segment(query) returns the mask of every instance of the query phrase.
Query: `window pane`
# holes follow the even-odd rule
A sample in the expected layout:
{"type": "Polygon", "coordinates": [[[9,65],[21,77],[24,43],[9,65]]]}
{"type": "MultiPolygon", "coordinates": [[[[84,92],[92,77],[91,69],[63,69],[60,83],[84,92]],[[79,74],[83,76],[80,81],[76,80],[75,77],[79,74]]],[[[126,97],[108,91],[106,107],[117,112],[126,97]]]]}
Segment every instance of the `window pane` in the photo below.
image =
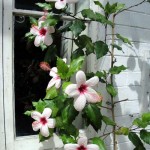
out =
{"type": "Polygon", "coordinates": [[[15,8],[20,9],[34,10],[42,10],[37,6],[34,4],[36,3],[42,3],[46,1],[44,0],[15,0],[15,8]]]}
{"type": "MultiPolygon", "coordinates": [[[[45,96],[45,90],[50,79],[49,74],[49,72],[46,72],[42,70],[39,66],[40,62],[44,60],[45,56],[45,54],[50,51],[48,50],[42,51],[41,49],[34,46],[33,42],[27,42],[27,39],[24,37],[25,33],[29,32],[30,28],[31,25],[30,25],[28,17],[20,17],[16,16],[15,18],[14,35],[14,59],[15,89],[15,105],[16,127],[16,136],[31,135],[36,133],[32,131],[32,129],[31,125],[33,120],[29,117],[24,115],[24,112],[27,110],[32,109],[32,101],[37,101],[45,96]]],[[[57,50],[58,50],[57,54],[59,55],[61,43],[61,39],[60,35],[55,37],[54,38],[54,42],[57,46],[57,50]]],[[[52,61],[48,60],[48,61],[51,65],[51,67],[55,65],[55,60],[52,61]]],[[[60,25],[62,24],[61,22],[60,25]]]]}

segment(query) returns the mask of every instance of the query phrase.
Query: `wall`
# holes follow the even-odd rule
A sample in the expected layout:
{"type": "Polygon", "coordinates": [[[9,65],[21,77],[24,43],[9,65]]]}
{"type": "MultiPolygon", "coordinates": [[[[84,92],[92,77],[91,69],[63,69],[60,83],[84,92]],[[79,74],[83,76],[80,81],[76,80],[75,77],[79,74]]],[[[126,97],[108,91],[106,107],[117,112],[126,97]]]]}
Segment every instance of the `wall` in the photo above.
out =
{"type": "MultiPolygon", "coordinates": [[[[150,4],[148,3],[143,4],[143,5],[136,7],[121,14],[116,17],[116,26],[115,33],[119,33],[124,36],[129,38],[132,41],[133,47],[124,44],[119,41],[116,42],[123,47],[124,54],[116,49],[115,56],[117,60],[116,65],[124,65],[129,68],[120,74],[114,77],[114,84],[119,94],[115,97],[115,101],[129,99],[129,101],[127,102],[118,103],[115,109],[115,114],[117,123],[122,126],[130,126],[135,117],[139,115],[142,111],[143,112],[149,111],[149,103],[150,105],[149,96],[150,78],[149,74],[150,68],[150,37],[150,4]]],[[[94,72],[97,70],[109,69],[110,65],[110,56],[108,55],[101,59],[97,60],[93,54],[88,56],[87,63],[87,72],[94,72]]],[[[104,40],[104,27],[96,23],[90,23],[89,33],[92,37],[93,41],[99,40],[104,40]]],[[[128,138],[123,136],[117,137],[118,141],[118,150],[133,150],[133,145],[129,142],[128,138]]],[[[105,85],[101,83],[98,86],[99,91],[101,92],[104,97],[103,104],[107,106],[105,101],[110,101],[110,98],[107,93],[105,89],[105,85]]],[[[121,3],[126,3],[126,7],[136,4],[140,2],[140,0],[117,0],[121,3]]],[[[108,149],[112,149],[112,134],[105,139],[108,149]]],[[[101,11],[94,4],[92,0],[90,6],[95,12],[96,10],[101,11]]],[[[89,128],[90,136],[97,134],[89,128]]],[[[111,116],[110,112],[106,110],[103,110],[103,113],[111,116]]],[[[107,37],[107,42],[109,43],[110,37],[107,37]]],[[[146,150],[150,150],[150,146],[147,146],[146,150]]],[[[107,33],[111,33],[110,27],[107,33]]],[[[115,2],[115,0],[111,0],[108,2],[115,2]]],[[[101,2],[106,3],[106,1],[101,0],[101,2]]],[[[106,130],[111,131],[111,128],[106,130]]]]}

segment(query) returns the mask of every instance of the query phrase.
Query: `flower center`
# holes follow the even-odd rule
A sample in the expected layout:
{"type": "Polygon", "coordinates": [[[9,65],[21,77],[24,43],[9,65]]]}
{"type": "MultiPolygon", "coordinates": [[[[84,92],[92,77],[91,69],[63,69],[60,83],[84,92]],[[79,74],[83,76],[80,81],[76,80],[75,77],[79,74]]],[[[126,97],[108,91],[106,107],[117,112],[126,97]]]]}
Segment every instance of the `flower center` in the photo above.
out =
{"type": "Polygon", "coordinates": [[[79,150],[87,150],[86,147],[85,148],[82,144],[81,146],[76,149],[79,150]]]}
{"type": "Polygon", "coordinates": [[[44,36],[46,33],[46,29],[43,28],[39,30],[40,35],[44,36]]]}
{"type": "Polygon", "coordinates": [[[81,85],[78,89],[80,93],[82,93],[86,92],[87,88],[87,86],[83,84],[84,85],[81,85]]]}
{"type": "Polygon", "coordinates": [[[42,117],[40,120],[40,121],[44,126],[47,122],[47,121],[45,117],[42,117]]]}

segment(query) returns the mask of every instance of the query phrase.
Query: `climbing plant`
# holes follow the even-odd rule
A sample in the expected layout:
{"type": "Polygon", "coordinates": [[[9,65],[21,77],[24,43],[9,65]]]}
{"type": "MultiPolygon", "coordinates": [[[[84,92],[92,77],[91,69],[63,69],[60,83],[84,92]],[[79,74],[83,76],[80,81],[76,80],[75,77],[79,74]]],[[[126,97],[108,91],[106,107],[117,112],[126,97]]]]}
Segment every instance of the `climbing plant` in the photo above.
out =
{"type": "MultiPolygon", "coordinates": [[[[121,126],[115,122],[115,106],[119,103],[128,101],[129,100],[114,101],[114,97],[116,97],[117,93],[113,83],[113,76],[118,74],[127,69],[124,65],[116,66],[116,60],[114,53],[116,51],[123,51],[123,48],[116,43],[116,39],[121,41],[127,45],[132,46],[132,42],[127,38],[115,31],[116,26],[115,21],[116,16],[133,7],[135,7],[141,4],[149,1],[144,0],[136,5],[126,8],[125,4],[119,3],[117,2],[112,4],[108,2],[104,6],[99,0],[93,0],[93,3],[103,10],[103,12],[96,12],[91,9],[84,9],[74,14],[68,11],[69,4],[79,1],[77,0],[58,0],[54,1],[48,0],[44,3],[35,3],[44,10],[43,16],[38,19],[36,18],[30,17],[31,27],[29,32],[25,36],[28,40],[33,41],[35,46],[41,48],[41,51],[46,51],[50,49],[50,55],[45,58],[56,60],[56,66],[52,68],[50,62],[43,60],[43,62],[39,64],[44,71],[49,72],[51,79],[47,86],[45,97],[37,101],[32,102],[34,110],[29,110],[25,112],[25,115],[31,116],[35,121],[31,124],[34,131],[39,131],[39,140],[42,142],[50,138],[55,134],[63,141],[65,150],[75,149],[82,150],[90,149],[101,150],[106,150],[106,146],[104,140],[108,135],[113,134],[113,149],[117,150],[117,142],[116,135],[123,135],[128,137],[135,147],[134,150],[145,150],[144,144],[150,144],[150,133],[146,128],[150,123],[150,112],[146,112],[139,117],[135,119],[130,127],[121,126]],[[64,33],[65,32],[72,32],[74,38],[62,37],[68,40],[71,40],[76,45],[76,49],[71,53],[71,57],[66,59],[58,57],[56,52],[56,46],[53,42],[53,37],[64,33]],[[97,70],[97,72],[93,72],[87,73],[82,70],[84,61],[89,54],[95,54],[97,59],[99,59],[109,54],[111,59],[111,66],[106,70],[97,70]],[[105,27],[105,39],[93,42],[90,36],[85,34],[82,32],[87,28],[86,23],[88,22],[97,22],[105,27]],[[79,114],[82,116],[83,128],[85,128],[90,125],[93,127],[96,132],[101,131],[99,136],[88,139],[85,134],[73,123],[76,118],[79,114]],[[106,84],[106,90],[110,96],[109,102],[107,107],[103,105],[103,95],[101,95],[101,91],[96,91],[93,87],[100,83],[106,84]],[[64,15],[71,18],[69,22],[58,28],[57,26],[64,15]],[[111,41],[108,45],[107,38],[107,31],[108,27],[111,28],[111,41]],[[102,113],[102,109],[107,109],[111,111],[111,117],[106,116],[102,113]],[[111,132],[106,132],[107,125],[112,127],[111,132]],[[102,132],[102,123],[104,123],[106,127],[102,132]],[[70,79],[74,76],[76,78],[75,83],[70,79]]],[[[48,53],[44,54],[48,56],[48,53]]]]}

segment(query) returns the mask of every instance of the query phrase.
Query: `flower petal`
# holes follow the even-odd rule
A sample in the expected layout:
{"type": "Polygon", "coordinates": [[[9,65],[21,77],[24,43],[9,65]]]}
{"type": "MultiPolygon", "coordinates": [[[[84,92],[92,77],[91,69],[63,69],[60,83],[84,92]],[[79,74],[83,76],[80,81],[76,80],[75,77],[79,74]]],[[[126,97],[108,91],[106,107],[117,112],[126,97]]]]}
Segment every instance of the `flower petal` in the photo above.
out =
{"type": "Polygon", "coordinates": [[[49,108],[45,108],[42,114],[42,117],[45,117],[47,120],[49,118],[52,112],[53,111],[49,108]]]}
{"type": "Polygon", "coordinates": [[[31,30],[30,28],[30,33],[32,33],[34,35],[39,35],[39,30],[38,26],[32,26],[31,30]]]}
{"type": "Polygon", "coordinates": [[[64,150],[75,150],[80,146],[77,144],[65,144],[64,146],[64,150]]]}
{"type": "Polygon", "coordinates": [[[80,145],[87,146],[87,141],[88,141],[87,137],[82,137],[78,139],[78,144],[80,145]]]}
{"type": "Polygon", "coordinates": [[[89,87],[87,87],[87,92],[84,93],[84,94],[86,98],[89,103],[96,103],[101,101],[102,99],[101,98],[95,90],[89,87]]]}
{"type": "Polygon", "coordinates": [[[55,67],[54,66],[51,70],[49,75],[52,77],[57,77],[58,75],[57,76],[58,69],[55,67]]]}
{"type": "Polygon", "coordinates": [[[32,127],[34,131],[37,131],[41,128],[42,124],[38,121],[34,121],[32,124],[32,127]]]}
{"type": "Polygon", "coordinates": [[[60,88],[61,84],[61,79],[57,79],[55,85],[56,89],[60,88]]]}
{"type": "Polygon", "coordinates": [[[46,33],[46,34],[43,41],[45,45],[50,46],[53,42],[53,40],[50,34],[48,33],[46,33]]]}
{"type": "Polygon", "coordinates": [[[87,146],[87,150],[99,150],[99,149],[98,145],[94,144],[90,144],[88,145],[87,146]]]}
{"type": "Polygon", "coordinates": [[[80,87],[80,85],[85,84],[86,80],[86,77],[84,72],[82,71],[78,71],[76,75],[76,78],[77,86],[80,87]]]}
{"type": "Polygon", "coordinates": [[[77,111],[82,111],[84,108],[86,104],[86,98],[84,94],[81,94],[80,96],[75,99],[74,100],[74,106],[77,111]]]}
{"type": "Polygon", "coordinates": [[[47,125],[43,125],[40,129],[40,133],[45,137],[48,137],[49,135],[49,130],[47,125]]]}
{"type": "Polygon", "coordinates": [[[41,115],[42,117],[41,113],[37,112],[38,111],[34,111],[31,113],[31,117],[37,121],[40,121],[41,115]]]}
{"type": "Polygon", "coordinates": [[[95,86],[97,83],[98,85],[99,79],[97,76],[95,76],[86,81],[86,85],[89,86],[95,86]]]}
{"type": "Polygon", "coordinates": [[[81,95],[80,94],[80,93],[77,88],[77,85],[75,84],[71,84],[67,86],[65,90],[65,93],[69,95],[67,96],[74,97],[81,95]]]}
{"type": "Polygon", "coordinates": [[[55,8],[57,9],[61,9],[65,8],[67,2],[66,1],[66,0],[61,1],[63,0],[57,0],[57,2],[55,4],[55,8]]]}
{"type": "Polygon", "coordinates": [[[55,32],[55,28],[52,26],[48,27],[47,28],[47,32],[50,34],[55,32]]]}
{"type": "Polygon", "coordinates": [[[34,44],[37,48],[38,47],[40,46],[42,40],[41,36],[36,35],[38,36],[35,37],[34,44]]]}
{"type": "Polygon", "coordinates": [[[56,81],[56,79],[52,78],[49,82],[47,88],[48,89],[55,85],[56,81]]]}
{"type": "Polygon", "coordinates": [[[51,118],[52,119],[48,119],[47,127],[48,126],[50,128],[55,128],[56,120],[51,118]]]}

